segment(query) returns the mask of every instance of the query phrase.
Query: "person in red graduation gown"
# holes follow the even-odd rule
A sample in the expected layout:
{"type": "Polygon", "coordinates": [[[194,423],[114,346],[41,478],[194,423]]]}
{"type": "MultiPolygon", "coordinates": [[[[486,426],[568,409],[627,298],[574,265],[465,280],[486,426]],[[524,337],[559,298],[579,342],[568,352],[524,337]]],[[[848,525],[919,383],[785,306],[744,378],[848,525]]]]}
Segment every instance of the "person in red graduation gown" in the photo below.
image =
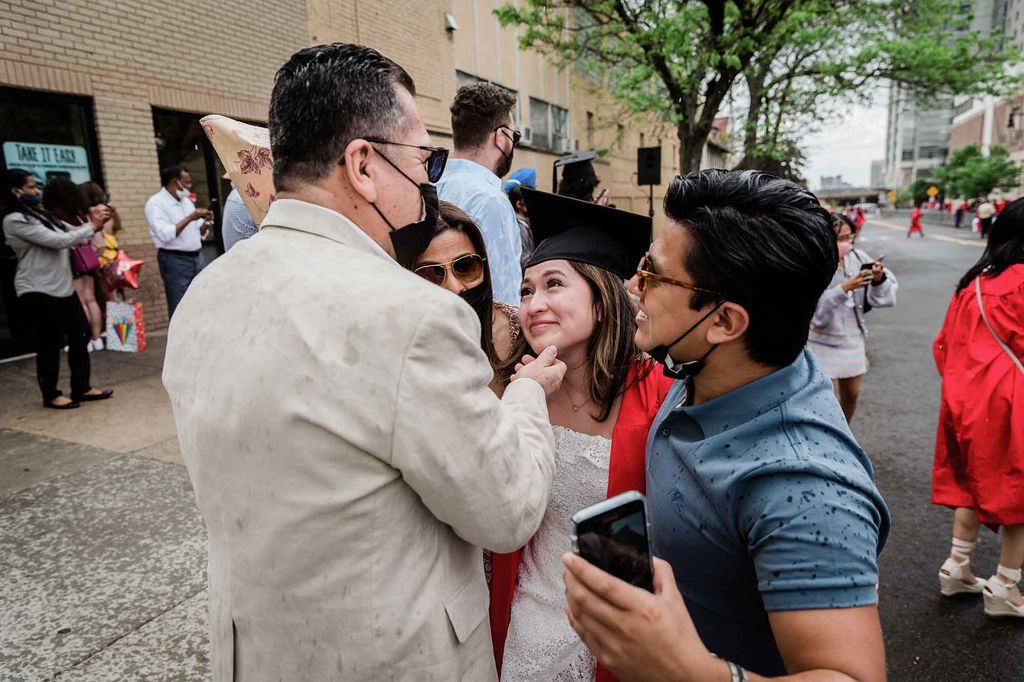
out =
{"type": "Polygon", "coordinates": [[[942,395],[933,471],[932,503],[955,508],[951,554],[938,573],[942,594],[983,593],[985,612],[994,616],[1024,617],[1024,600],[1016,586],[1024,556],[1024,350],[1024,199],[1009,204],[993,227],[983,257],[962,277],[934,346],[935,359],[942,378],[942,395]],[[1002,545],[997,573],[987,580],[975,578],[969,560],[981,526],[1002,527],[1002,545]]]}

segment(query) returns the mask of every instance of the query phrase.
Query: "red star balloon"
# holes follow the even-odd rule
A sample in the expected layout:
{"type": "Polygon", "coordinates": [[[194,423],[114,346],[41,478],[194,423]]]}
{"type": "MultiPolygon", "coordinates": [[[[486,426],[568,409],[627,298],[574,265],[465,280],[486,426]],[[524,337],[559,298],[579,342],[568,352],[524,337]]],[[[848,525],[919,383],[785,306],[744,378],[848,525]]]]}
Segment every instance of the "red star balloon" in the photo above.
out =
{"type": "Polygon", "coordinates": [[[104,276],[107,283],[111,288],[120,290],[128,287],[133,288],[138,288],[139,272],[144,261],[129,258],[123,250],[119,250],[116,257],[104,268],[104,276]]]}

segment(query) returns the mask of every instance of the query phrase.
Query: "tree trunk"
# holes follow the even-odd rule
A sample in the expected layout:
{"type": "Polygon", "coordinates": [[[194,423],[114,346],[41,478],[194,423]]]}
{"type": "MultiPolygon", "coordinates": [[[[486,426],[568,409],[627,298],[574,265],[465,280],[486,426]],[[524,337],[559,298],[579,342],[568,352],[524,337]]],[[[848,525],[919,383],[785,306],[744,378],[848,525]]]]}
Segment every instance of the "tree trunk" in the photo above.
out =
{"type": "Polygon", "coordinates": [[[764,99],[764,86],[766,74],[763,70],[761,73],[746,76],[749,98],[748,114],[746,118],[743,151],[745,157],[751,157],[756,156],[756,147],[758,140],[758,130],[764,99]]]}
{"type": "Polygon", "coordinates": [[[704,146],[707,141],[711,126],[689,125],[684,121],[677,126],[677,137],[679,144],[679,161],[680,173],[683,175],[700,170],[700,165],[702,158],[704,146]]]}

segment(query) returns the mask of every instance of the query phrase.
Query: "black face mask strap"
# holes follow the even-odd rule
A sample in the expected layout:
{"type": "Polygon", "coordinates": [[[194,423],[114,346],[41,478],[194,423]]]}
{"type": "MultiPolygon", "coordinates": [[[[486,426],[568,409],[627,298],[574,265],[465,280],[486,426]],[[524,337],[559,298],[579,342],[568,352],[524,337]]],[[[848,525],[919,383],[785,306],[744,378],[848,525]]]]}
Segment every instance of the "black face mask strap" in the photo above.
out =
{"type": "Polygon", "coordinates": [[[666,346],[666,348],[670,348],[687,336],[698,327],[720,308],[726,301],[723,299],[718,302],[715,307],[703,316],[675,340],[666,346]]]}
{"type": "MultiPolygon", "coordinates": [[[[385,155],[377,150],[375,150],[379,155],[401,175],[407,180],[418,188],[421,186],[403,171],[385,155]]],[[[381,210],[377,207],[376,202],[370,204],[382,219],[388,226],[392,232],[398,231],[393,224],[386,218],[381,210]]]]}
{"type": "Polygon", "coordinates": [[[382,220],[386,223],[391,231],[395,233],[396,229],[393,224],[389,221],[383,213],[377,206],[375,202],[370,204],[378,214],[382,220]]]}

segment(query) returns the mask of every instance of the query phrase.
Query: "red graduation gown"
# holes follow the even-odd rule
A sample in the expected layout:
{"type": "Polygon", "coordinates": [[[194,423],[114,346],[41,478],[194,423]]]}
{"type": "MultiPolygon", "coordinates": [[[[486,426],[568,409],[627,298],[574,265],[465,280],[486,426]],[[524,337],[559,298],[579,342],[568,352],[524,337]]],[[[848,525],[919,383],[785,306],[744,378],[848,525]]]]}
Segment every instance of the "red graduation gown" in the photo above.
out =
{"type": "MultiPolygon", "coordinates": [[[[981,318],[973,282],[954,297],[933,350],[942,381],[942,396],[934,459],[932,500],[933,504],[974,509],[982,522],[990,526],[1024,524],[1024,376],[1000,347],[981,318]]],[[[996,277],[981,277],[981,285],[986,313],[995,330],[1018,358],[1024,357],[1024,263],[1012,266],[996,277]]]]}
{"type": "MultiPolygon", "coordinates": [[[[650,427],[672,383],[662,372],[659,366],[650,359],[642,363],[635,363],[630,371],[629,382],[639,372],[650,370],[645,377],[631,386],[623,395],[618,416],[612,433],[607,496],[611,497],[630,490],[645,491],[645,448],[650,427]]],[[[490,616],[490,621],[496,666],[500,674],[521,556],[521,550],[506,554],[493,553],[490,616]]],[[[597,682],[611,682],[615,679],[604,668],[598,667],[597,682]]]]}

